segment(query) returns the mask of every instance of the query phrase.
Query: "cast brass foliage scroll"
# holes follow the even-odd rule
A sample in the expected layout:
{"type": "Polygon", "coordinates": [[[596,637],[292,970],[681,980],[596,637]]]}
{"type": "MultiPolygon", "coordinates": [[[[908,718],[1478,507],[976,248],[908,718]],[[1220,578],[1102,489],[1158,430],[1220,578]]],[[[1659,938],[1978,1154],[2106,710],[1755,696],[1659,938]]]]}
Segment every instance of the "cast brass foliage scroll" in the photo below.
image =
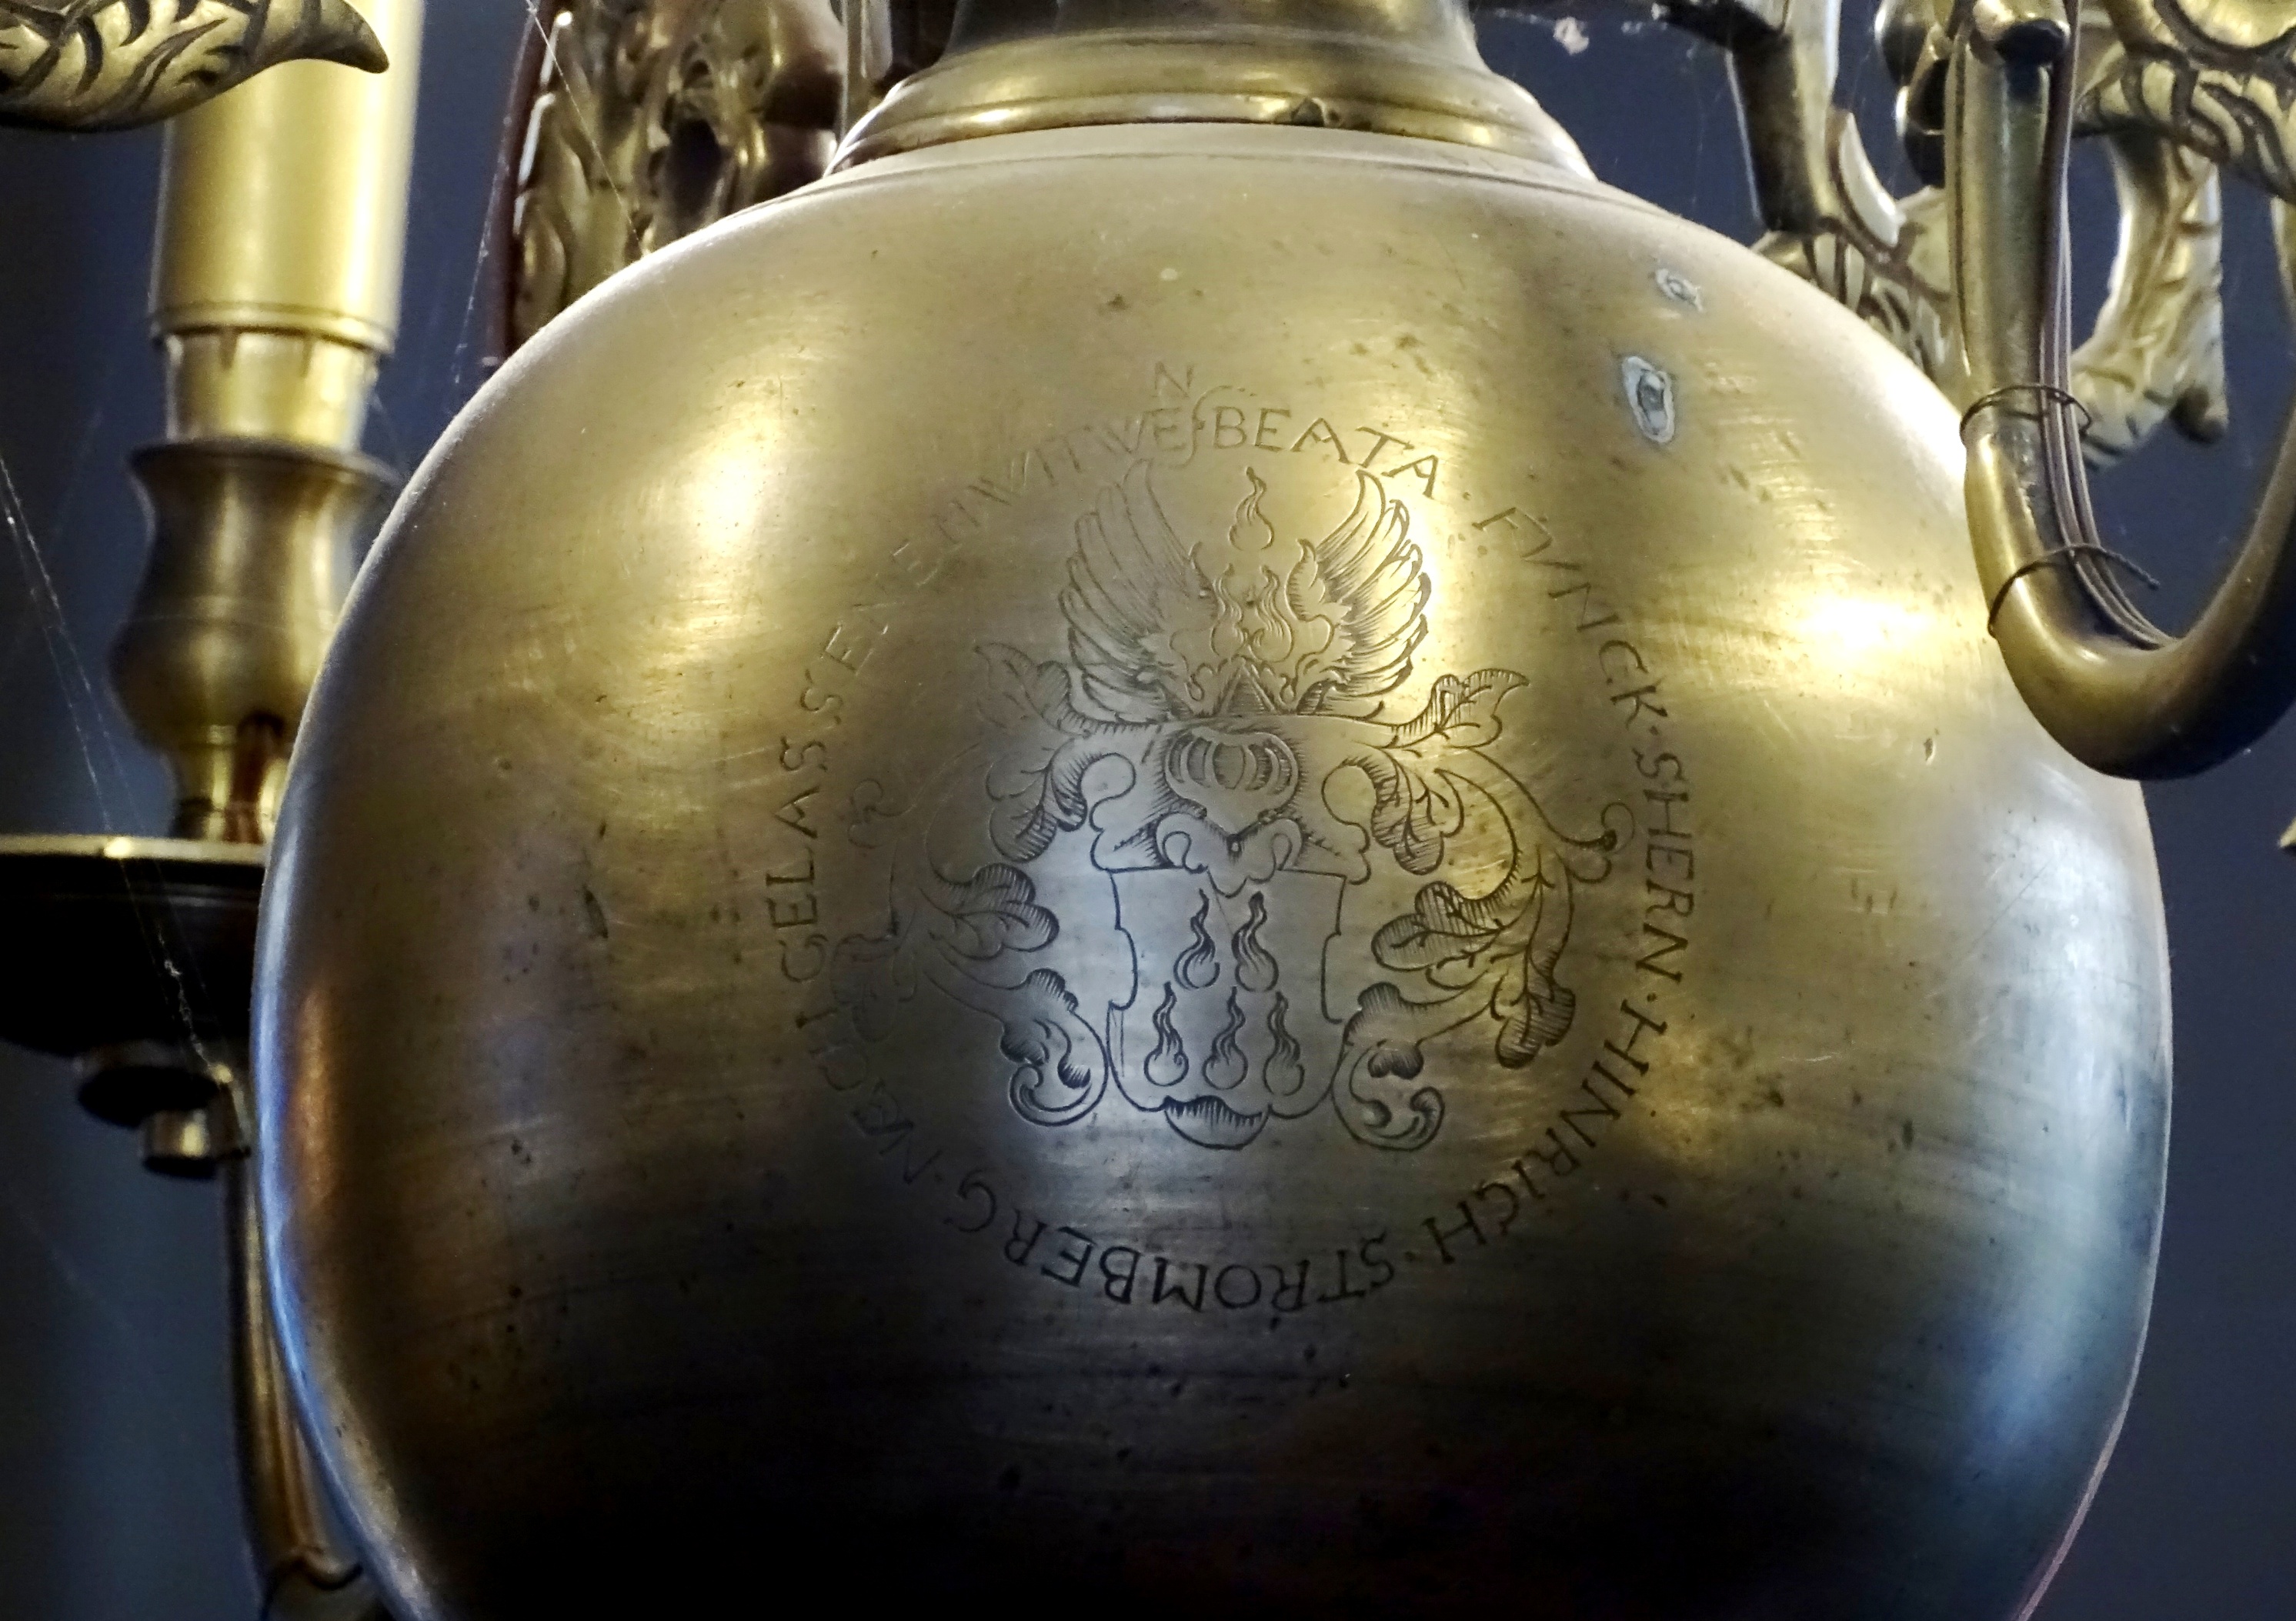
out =
{"type": "MultiPolygon", "coordinates": [[[[2079,33],[2077,133],[2105,141],[2122,214],[2120,241],[2104,309],[2072,359],[2072,389],[2087,412],[2083,447],[2093,464],[2115,463],[2169,420],[2192,438],[2214,440],[2227,426],[2223,361],[2221,170],[2227,168],[2272,192],[2284,210],[2296,197],[2288,156],[2296,118],[2296,18],[2263,0],[2105,0],[2085,8],[2079,33]]],[[[1955,400],[1970,403],[1950,296],[1942,167],[1943,26],[1952,18],[1953,0],[1888,0],[1877,21],[1878,44],[1899,91],[1899,129],[1925,190],[1898,199],[1880,183],[1849,114],[1834,103],[1841,0],[1666,0],[1661,15],[1727,49],[1745,115],[1764,234],[1757,250],[1827,291],[1905,351],[1955,400]]]]}
{"type": "Polygon", "coordinates": [[[120,129],[167,119],[209,99],[273,65],[297,59],[320,59],[380,72],[388,60],[373,30],[345,0],[0,0],[0,123],[76,130],[120,129]]]}
{"type": "Polygon", "coordinates": [[[570,0],[548,12],[547,45],[526,118],[512,224],[515,243],[505,339],[512,349],[605,277],[719,217],[819,178],[832,153],[841,89],[842,31],[825,0],[570,0]]]}

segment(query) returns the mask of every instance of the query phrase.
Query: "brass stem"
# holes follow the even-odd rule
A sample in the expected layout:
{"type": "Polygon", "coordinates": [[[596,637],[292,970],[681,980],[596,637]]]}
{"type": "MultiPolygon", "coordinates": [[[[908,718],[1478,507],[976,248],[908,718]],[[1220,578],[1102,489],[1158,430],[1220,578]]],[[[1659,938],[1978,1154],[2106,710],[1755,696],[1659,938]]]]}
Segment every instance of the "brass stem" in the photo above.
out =
{"type": "MultiPolygon", "coordinates": [[[[387,1621],[364,1580],[360,1560],[341,1544],[325,1511],[315,1467],[288,1394],[271,1312],[261,1220],[251,1161],[243,1151],[222,1164],[229,1250],[234,1367],[242,1495],[251,1555],[264,1597],[264,1621],[286,1621],[317,1614],[344,1618],[369,1614],[387,1621]]],[[[212,1105],[219,1112],[235,1108],[238,1093],[234,1087],[212,1105]]]]}

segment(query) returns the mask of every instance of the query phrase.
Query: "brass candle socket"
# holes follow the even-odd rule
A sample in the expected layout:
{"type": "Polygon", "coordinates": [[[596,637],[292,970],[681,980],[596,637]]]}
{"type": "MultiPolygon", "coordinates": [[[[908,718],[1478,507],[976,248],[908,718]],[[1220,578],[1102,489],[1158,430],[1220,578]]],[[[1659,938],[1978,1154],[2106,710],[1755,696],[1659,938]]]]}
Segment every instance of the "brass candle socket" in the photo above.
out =
{"type": "Polygon", "coordinates": [[[285,441],[226,438],[155,444],[138,453],[133,465],[154,520],[153,550],[142,590],[112,653],[117,690],[144,740],[168,757],[178,784],[176,838],[258,843],[268,837],[296,725],[365,540],[378,522],[398,480],[386,468],[354,453],[285,441]]]}

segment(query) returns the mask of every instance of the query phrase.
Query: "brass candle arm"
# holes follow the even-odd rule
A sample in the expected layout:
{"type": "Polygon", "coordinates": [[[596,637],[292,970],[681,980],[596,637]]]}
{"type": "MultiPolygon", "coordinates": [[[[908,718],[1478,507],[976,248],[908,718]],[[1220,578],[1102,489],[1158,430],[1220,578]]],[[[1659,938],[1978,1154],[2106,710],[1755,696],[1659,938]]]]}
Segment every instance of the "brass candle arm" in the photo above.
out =
{"type": "Polygon", "coordinates": [[[2296,425],[2285,435],[2248,536],[2215,597],[2186,634],[2173,637],[2152,626],[2130,603],[2094,521],[2068,378],[2065,185],[2077,90],[2067,50],[2079,13],[2078,0],[2060,12],[2052,0],[2026,0],[1956,18],[1947,119],[1954,279],[1972,396],[1966,425],[1970,523],[1996,635],[2021,695],[2054,737],[2087,765],[2127,776],[2175,776],[2202,770],[2252,742],[2296,697],[2296,425]]]}
{"type": "Polygon", "coordinates": [[[2200,440],[2226,430],[2219,173],[2247,178],[2273,194],[2286,281],[2296,291],[2295,81],[2284,13],[2250,0],[2105,0],[2084,9],[2044,0],[1890,0],[1878,19],[1879,45],[1900,87],[1899,127],[1930,189],[1900,200],[1880,184],[1848,111],[1835,103],[1840,0],[1674,0],[1660,14],[1728,50],[1744,117],[1766,257],[1811,281],[1887,336],[1970,414],[1972,521],[1995,632],[2025,699],[2057,740],[2091,766],[2134,777],[2198,772],[2252,741],[2296,699],[2296,602],[2285,534],[2296,505],[2296,439],[2267,486],[2251,539],[2209,610],[2183,638],[2152,626],[2128,596],[2128,573],[2095,533],[2082,464],[2116,462],[2167,421],[2200,440]],[[2062,273],[2062,164],[2075,135],[2103,137],[2112,162],[2123,225],[2108,298],[2094,333],[2074,353],[2063,294],[2042,284],[2062,273]],[[1985,81],[1980,110],[1948,129],[1948,73],[1985,81]],[[2054,94],[2046,143],[2037,86],[2054,94]]]}
{"type": "MultiPolygon", "coordinates": [[[[390,1621],[389,1613],[324,1507],[323,1488],[288,1390],[273,1318],[265,1261],[263,1227],[251,1162],[244,1150],[226,1158],[221,1168],[229,1261],[234,1397],[236,1405],[241,1488],[250,1550],[263,1595],[260,1621],[390,1621]]],[[[226,1102],[243,1126],[252,1126],[243,1087],[228,1089],[226,1102]]]]}
{"type": "Polygon", "coordinates": [[[346,0],[182,0],[166,7],[133,0],[0,0],[0,124],[82,130],[123,129],[174,117],[282,62],[319,59],[380,73],[390,59],[376,34],[346,0]]]}

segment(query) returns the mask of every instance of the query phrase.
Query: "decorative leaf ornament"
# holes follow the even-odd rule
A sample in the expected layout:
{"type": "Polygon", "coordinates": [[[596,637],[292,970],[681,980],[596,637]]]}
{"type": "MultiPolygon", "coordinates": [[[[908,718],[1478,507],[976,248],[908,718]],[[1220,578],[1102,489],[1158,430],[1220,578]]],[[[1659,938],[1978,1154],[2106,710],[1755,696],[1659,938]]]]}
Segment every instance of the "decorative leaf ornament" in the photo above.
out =
{"type": "Polygon", "coordinates": [[[523,143],[513,196],[514,250],[504,314],[504,346],[514,349],[582,294],[619,270],[732,212],[780,195],[822,176],[832,151],[841,82],[842,30],[825,0],[557,0],[537,14],[547,30],[540,61],[521,89],[523,143]]]}
{"type": "Polygon", "coordinates": [[[0,0],[0,123],[73,130],[115,130],[158,121],[187,111],[274,65],[298,59],[321,59],[371,71],[382,71],[389,60],[371,28],[344,0],[0,0]]]}
{"type": "MultiPolygon", "coordinates": [[[[2072,387],[2088,413],[2083,447],[2093,464],[2117,462],[2169,421],[2194,438],[2215,439],[2227,425],[2223,361],[2221,172],[2230,172],[2271,192],[2282,215],[2296,200],[2296,16],[2282,0],[2089,0],[2079,11],[2077,134],[2106,141],[2123,219],[2108,302],[2073,360],[2072,387]]],[[[1899,131],[1926,189],[1899,199],[1881,184],[1849,113],[1834,102],[1841,0],[1663,0],[1659,14],[1728,51],[1742,108],[1764,233],[1756,249],[1850,308],[1923,368],[1948,397],[1968,405],[1948,274],[1941,150],[1944,75],[1956,0],[1887,0],[1876,21],[1877,45],[1899,90],[1899,131]]],[[[1614,0],[1565,0],[1565,4],[1496,4],[1500,12],[1620,13],[1614,0]]],[[[2292,231],[2283,225],[2283,269],[2292,274],[2292,231]]]]}

